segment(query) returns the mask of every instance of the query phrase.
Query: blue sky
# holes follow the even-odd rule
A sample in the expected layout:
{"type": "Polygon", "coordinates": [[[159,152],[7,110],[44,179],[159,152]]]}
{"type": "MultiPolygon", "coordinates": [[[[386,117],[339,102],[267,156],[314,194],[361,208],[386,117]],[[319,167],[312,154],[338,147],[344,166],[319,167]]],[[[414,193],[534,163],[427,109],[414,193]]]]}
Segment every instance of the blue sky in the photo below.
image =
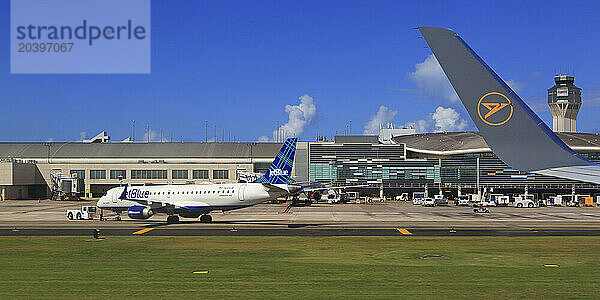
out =
{"type": "Polygon", "coordinates": [[[289,120],[284,106],[300,104],[299,96],[310,95],[316,111],[302,125],[301,140],[312,140],[317,134],[330,136],[343,130],[350,119],[353,133],[358,134],[383,104],[391,113],[386,114],[397,124],[429,120],[438,107],[454,109],[460,115],[456,123],[465,122],[460,128],[475,129],[462,105],[441,93],[431,92],[414,74],[417,64],[425,62],[430,52],[413,28],[420,25],[448,27],[458,32],[471,46],[503,79],[513,81],[518,93],[548,123],[552,122],[546,103],[546,89],[552,86],[554,73],[575,73],[577,85],[583,89],[583,107],[578,120],[578,131],[591,132],[600,128],[596,115],[600,112],[600,72],[597,50],[600,43],[598,15],[600,4],[592,1],[566,5],[558,1],[364,1],[152,1],[152,74],[76,75],[38,75],[10,74],[9,1],[1,1],[0,39],[4,45],[0,49],[0,88],[1,92],[0,141],[78,140],[82,131],[91,136],[105,129],[115,141],[129,137],[131,120],[136,120],[136,139],[141,139],[147,124],[154,130],[188,141],[203,140],[205,119],[210,124],[209,139],[216,124],[220,137],[223,128],[240,140],[248,141],[271,135],[277,120],[283,125],[289,120]]]}

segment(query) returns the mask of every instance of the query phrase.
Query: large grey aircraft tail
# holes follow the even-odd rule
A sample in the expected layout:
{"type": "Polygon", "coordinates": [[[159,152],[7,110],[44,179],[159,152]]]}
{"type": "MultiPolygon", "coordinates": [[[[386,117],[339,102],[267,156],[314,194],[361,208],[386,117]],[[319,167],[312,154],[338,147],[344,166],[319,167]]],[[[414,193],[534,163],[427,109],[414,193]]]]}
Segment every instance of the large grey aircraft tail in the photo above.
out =
{"type": "Polygon", "coordinates": [[[494,153],[505,163],[513,168],[525,171],[571,179],[600,183],[600,166],[582,157],[565,144],[489,66],[454,32],[448,29],[431,27],[418,27],[420,31],[481,134],[494,153]]]}

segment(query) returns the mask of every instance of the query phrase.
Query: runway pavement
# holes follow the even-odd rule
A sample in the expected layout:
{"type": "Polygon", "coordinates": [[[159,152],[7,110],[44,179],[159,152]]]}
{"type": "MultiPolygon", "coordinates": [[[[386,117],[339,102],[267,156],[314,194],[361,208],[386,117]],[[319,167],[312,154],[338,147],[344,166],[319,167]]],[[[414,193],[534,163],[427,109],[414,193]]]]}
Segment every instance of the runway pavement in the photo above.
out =
{"type": "Polygon", "coordinates": [[[93,202],[57,202],[47,200],[41,201],[0,201],[0,236],[92,236],[92,230],[98,228],[103,236],[129,235],[150,236],[397,236],[401,237],[422,236],[600,236],[600,208],[545,207],[541,208],[524,208],[504,207],[490,208],[490,214],[475,214],[470,207],[443,206],[430,208],[413,205],[407,202],[391,202],[383,204],[353,204],[335,205],[319,204],[307,207],[293,207],[287,213],[285,205],[264,204],[225,213],[212,213],[214,223],[206,224],[193,219],[182,219],[181,224],[166,224],[164,215],[155,216],[147,220],[131,220],[126,217],[121,221],[67,221],[65,214],[66,210],[94,204],[93,202]]]}

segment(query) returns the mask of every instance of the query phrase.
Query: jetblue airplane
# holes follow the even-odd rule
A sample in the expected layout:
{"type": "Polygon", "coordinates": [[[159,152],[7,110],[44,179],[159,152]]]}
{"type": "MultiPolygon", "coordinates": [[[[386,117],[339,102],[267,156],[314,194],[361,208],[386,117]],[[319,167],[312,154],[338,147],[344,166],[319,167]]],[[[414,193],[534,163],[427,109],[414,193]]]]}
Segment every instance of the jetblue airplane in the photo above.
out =
{"type": "Polygon", "coordinates": [[[133,219],[147,219],[155,214],[163,213],[168,215],[167,223],[179,223],[179,216],[186,218],[200,218],[201,222],[212,222],[212,218],[209,214],[213,210],[227,211],[251,206],[283,196],[297,194],[303,187],[292,184],[291,175],[297,140],[296,138],[287,139],[265,175],[251,183],[211,184],[201,185],[167,185],[159,186],[119,187],[111,189],[99,199],[97,206],[102,209],[109,210],[119,213],[126,211],[129,217],[133,219]]]}
{"type": "Polygon", "coordinates": [[[557,177],[600,184],[600,166],[578,154],[563,142],[491,68],[469,47],[465,41],[454,32],[448,29],[432,27],[418,27],[420,31],[484,139],[494,153],[505,163],[512,168],[528,172],[557,177]]]}

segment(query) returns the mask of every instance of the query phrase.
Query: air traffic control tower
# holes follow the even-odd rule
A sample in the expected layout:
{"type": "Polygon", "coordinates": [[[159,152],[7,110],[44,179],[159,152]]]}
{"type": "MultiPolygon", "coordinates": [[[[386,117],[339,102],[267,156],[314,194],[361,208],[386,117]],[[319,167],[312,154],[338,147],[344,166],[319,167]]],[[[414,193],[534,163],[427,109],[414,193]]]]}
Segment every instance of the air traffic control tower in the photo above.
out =
{"type": "Polygon", "coordinates": [[[581,106],[581,89],[574,85],[574,76],[564,75],[558,75],[554,77],[555,84],[552,88],[548,89],[548,103],[553,119],[553,132],[576,132],[576,120],[578,112],[581,106]]]}

